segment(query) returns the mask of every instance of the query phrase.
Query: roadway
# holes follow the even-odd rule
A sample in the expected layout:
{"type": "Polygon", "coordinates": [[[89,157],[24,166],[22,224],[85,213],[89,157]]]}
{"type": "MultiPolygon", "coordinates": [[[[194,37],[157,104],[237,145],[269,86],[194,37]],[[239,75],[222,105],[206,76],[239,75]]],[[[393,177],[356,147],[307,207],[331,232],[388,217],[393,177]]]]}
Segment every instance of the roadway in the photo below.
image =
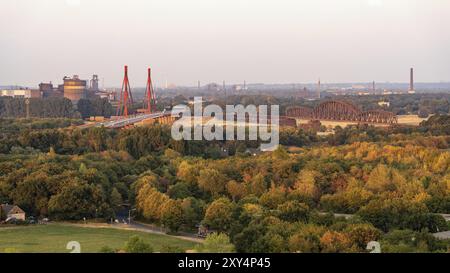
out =
{"type": "Polygon", "coordinates": [[[126,118],[122,117],[118,119],[110,120],[104,122],[100,122],[85,124],[78,127],[83,129],[85,128],[102,127],[114,129],[115,128],[120,128],[128,126],[142,121],[148,119],[154,119],[159,118],[165,116],[170,116],[172,112],[168,111],[162,111],[164,112],[159,112],[148,114],[142,114],[130,116],[126,118]]]}

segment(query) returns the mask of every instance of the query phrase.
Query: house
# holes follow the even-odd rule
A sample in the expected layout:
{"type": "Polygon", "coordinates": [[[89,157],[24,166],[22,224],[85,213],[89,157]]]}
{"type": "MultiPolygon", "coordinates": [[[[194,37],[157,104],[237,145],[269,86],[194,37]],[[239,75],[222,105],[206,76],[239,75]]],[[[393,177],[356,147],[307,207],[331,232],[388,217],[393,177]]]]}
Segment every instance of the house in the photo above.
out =
{"type": "Polygon", "coordinates": [[[19,207],[15,205],[3,204],[1,204],[0,207],[1,211],[0,215],[2,219],[14,218],[18,220],[22,220],[25,221],[26,217],[26,215],[24,211],[19,207]]]}

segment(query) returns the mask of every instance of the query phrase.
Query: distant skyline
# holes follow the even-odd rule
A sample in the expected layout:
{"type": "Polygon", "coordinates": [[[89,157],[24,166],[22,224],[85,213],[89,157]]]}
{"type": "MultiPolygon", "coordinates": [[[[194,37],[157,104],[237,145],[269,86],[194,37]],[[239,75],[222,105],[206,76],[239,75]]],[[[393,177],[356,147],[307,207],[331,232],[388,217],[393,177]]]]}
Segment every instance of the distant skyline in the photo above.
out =
{"type": "Polygon", "coordinates": [[[41,82],[61,83],[63,77],[78,74],[84,80],[97,73],[107,86],[120,86],[123,75],[123,66],[128,64],[132,88],[145,86],[147,65],[152,67],[154,82],[157,86],[164,86],[165,82],[187,86],[196,86],[198,79],[203,85],[212,82],[242,83],[245,79],[248,83],[312,83],[321,78],[323,83],[362,82],[409,82],[409,67],[414,67],[416,82],[450,82],[450,1],[444,0],[188,0],[0,0],[0,85],[20,85],[35,87],[41,82]]]}

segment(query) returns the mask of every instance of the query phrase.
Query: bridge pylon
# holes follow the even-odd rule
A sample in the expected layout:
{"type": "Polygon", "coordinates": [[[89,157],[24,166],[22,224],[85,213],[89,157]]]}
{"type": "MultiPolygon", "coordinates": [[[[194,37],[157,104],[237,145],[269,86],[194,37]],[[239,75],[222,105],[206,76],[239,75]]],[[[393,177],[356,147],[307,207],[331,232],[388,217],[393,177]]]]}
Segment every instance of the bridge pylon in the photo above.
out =
{"type": "Polygon", "coordinates": [[[151,77],[151,68],[148,68],[148,74],[146,90],[146,94],[144,100],[144,108],[146,113],[151,113],[155,111],[156,109],[156,97],[155,92],[153,88],[153,85],[151,77]]]}
{"type": "Polygon", "coordinates": [[[118,106],[116,115],[119,116],[128,117],[129,112],[129,108],[131,108],[133,101],[133,99],[129,82],[128,75],[128,66],[124,66],[124,78],[120,95],[120,98],[118,106]]]}

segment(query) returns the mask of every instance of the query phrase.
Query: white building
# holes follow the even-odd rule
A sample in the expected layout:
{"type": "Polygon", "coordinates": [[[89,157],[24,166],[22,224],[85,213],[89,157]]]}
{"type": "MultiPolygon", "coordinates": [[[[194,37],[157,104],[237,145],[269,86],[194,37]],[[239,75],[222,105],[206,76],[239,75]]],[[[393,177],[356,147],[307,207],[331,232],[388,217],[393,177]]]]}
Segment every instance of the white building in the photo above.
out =
{"type": "Polygon", "coordinates": [[[17,98],[31,98],[40,97],[40,93],[39,90],[23,89],[3,89],[5,90],[0,90],[0,96],[5,96],[17,98]]]}

